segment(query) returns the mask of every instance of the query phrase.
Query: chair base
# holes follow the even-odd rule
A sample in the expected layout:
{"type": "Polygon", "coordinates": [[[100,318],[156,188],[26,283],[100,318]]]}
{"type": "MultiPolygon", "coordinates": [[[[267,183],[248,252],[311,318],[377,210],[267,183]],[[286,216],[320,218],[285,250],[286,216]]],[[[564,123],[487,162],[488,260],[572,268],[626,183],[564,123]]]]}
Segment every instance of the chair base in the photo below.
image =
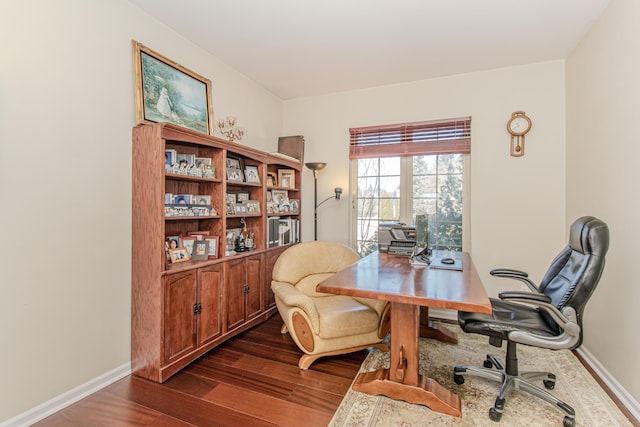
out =
{"type": "Polygon", "coordinates": [[[553,373],[543,372],[524,372],[519,374],[517,368],[517,359],[515,359],[515,343],[508,341],[507,354],[507,369],[492,355],[488,355],[484,363],[484,368],[471,366],[455,366],[454,371],[454,381],[460,385],[464,383],[464,375],[470,375],[500,382],[501,386],[493,408],[489,412],[490,419],[496,422],[500,421],[507,396],[515,389],[527,392],[552,404],[567,414],[563,420],[563,426],[570,427],[575,426],[575,412],[573,408],[544,389],[532,383],[532,381],[542,380],[546,389],[554,389],[556,378],[553,373]]]}

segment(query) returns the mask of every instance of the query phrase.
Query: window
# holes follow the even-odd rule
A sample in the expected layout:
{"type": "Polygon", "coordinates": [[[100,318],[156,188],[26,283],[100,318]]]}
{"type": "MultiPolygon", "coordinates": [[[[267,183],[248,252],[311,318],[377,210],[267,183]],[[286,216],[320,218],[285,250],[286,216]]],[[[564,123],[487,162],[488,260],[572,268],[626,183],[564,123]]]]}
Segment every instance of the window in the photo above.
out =
{"type": "Polygon", "coordinates": [[[354,161],[352,170],[355,189],[355,239],[357,251],[363,256],[377,249],[377,233],[379,224],[383,222],[400,222],[413,225],[415,215],[424,213],[428,215],[431,248],[461,251],[463,244],[463,201],[465,154],[470,153],[470,117],[444,121],[424,122],[351,129],[350,158],[354,161]]]}

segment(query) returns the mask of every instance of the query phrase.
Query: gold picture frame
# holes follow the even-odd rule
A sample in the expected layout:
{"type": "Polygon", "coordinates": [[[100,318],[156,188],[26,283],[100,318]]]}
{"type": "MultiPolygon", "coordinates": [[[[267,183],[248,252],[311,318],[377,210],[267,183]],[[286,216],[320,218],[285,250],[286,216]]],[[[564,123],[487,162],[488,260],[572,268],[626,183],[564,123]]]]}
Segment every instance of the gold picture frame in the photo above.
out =
{"type": "Polygon", "coordinates": [[[190,256],[186,247],[178,247],[180,248],[169,249],[171,263],[175,263],[190,261],[191,260],[191,256],[190,256]]]}
{"type": "Polygon", "coordinates": [[[281,188],[288,188],[295,189],[295,169],[278,169],[278,186],[281,188]]]}
{"type": "Polygon", "coordinates": [[[144,123],[167,122],[213,136],[214,131],[213,112],[211,101],[211,81],[156,52],[136,41],[132,40],[134,75],[136,118],[137,124],[144,123]]]}

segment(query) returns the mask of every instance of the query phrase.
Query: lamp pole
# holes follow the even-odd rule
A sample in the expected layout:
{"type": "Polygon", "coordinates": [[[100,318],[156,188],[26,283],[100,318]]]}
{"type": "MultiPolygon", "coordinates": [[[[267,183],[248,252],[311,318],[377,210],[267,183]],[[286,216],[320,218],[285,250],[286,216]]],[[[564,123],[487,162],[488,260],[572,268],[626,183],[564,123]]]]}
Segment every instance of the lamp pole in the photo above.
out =
{"type": "Polygon", "coordinates": [[[314,240],[318,240],[317,239],[318,215],[317,214],[318,209],[317,198],[317,179],[318,171],[314,169],[313,173],[314,177],[314,240]]]}
{"type": "Polygon", "coordinates": [[[324,168],[328,164],[321,162],[312,162],[308,163],[305,163],[305,166],[311,170],[312,170],[314,178],[314,240],[317,240],[317,210],[318,206],[317,199],[317,185],[318,171],[324,168]]]}
{"type": "Polygon", "coordinates": [[[317,215],[318,207],[327,201],[333,198],[339,200],[342,192],[342,188],[334,188],[335,195],[329,197],[318,203],[317,198],[317,185],[318,171],[322,169],[326,166],[326,163],[318,162],[313,162],[311,163],[305,163],[306,167],[313,171],[314,181],[314,240],[317,240],[317,222],[318,224],[317,215]]]}

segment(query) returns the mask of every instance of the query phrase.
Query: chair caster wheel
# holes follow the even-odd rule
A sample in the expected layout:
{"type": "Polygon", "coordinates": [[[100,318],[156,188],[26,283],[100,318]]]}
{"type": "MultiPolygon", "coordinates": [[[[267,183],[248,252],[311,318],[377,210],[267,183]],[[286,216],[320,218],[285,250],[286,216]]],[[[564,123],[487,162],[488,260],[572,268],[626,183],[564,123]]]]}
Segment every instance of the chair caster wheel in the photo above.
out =
{"type": "Polygon", "coordinates": [[[497,422],[499,422],[501,418],[502,413],[500,412],[495,408],[490,408],[489,413],[489,417],[492,421],[497,422]]]}
{"type": "Polygon", "coordinates": [[[544,380],[543,383],[546,389],[550,390],[554,389],[555,385],[555,381],[549,380],[544,380]]]}
{"type": "Polygon", "coordinates": [[[568,416],[565,416],[563,420],[563,427],[574,427],[575,425],[575,419],[568,416]]]}
{"type": "Polygon", "coordinates": [[[488,359],[486,359],[483,363],[483,365],[484,367],[489,369],[493,367],[493,363],[488,359]]]}
{"type": "Polygon", "coordinates": [[[454,374],[454,382],[459,385],[460,385],[464,384],[465,380],[463,376],[461,375],[454,374]]]}

